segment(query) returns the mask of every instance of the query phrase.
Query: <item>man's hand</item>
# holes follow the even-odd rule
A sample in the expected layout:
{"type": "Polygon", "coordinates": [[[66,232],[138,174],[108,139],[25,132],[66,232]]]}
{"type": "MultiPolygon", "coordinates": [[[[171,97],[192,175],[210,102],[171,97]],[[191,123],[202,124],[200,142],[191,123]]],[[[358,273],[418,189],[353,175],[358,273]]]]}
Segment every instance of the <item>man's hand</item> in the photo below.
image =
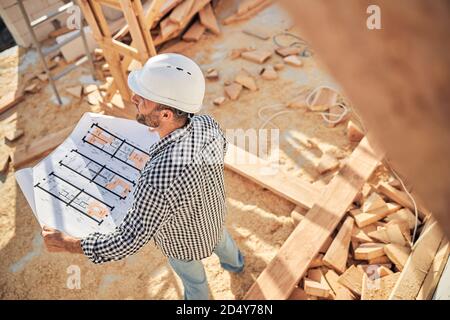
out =
{"type": "Polygon", "coordinates": [[[79,253],[83,253],[80,243],[80,239],[75,238],[67,235],[55,229],[45,226],[44,226],[42,230],[42,234],[46,247],[49,252],[60,252],[79,253]]]}

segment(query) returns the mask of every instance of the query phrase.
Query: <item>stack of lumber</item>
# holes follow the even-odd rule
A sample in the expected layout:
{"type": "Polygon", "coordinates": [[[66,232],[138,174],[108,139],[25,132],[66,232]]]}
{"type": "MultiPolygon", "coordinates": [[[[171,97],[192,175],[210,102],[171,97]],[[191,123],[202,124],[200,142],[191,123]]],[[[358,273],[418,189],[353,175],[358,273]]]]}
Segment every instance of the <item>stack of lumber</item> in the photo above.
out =
{"type": "MultiPolygon", "coordinates": [[[[206,31],[218,35],[221,33],[219,24],[216,18],[215,11],[216,1],[206,0],[164,0],[153,22],[150,32],[154,41],[155,46],[160,47],[167,42],[176,38],[182,38],[182,43],[198,41],[206,31]]],[[[126,26],[118,31],[113,39],[121,40],[127,37],[128,33],[128,26],[126,26]]],[[[147,16],[151,7],[152,1],[147,1],[143,6],[145,15],[147,16]]]]}
{"type": "Polygon", "coordinates": [[[323,245],[318,254],[309,265],[307,272],[290,295],[290,299],[313,300],[319,299],[338,300],[431,299],[449,255],[449,244],[436,222],[425,210],[419,206],[417,219],[414,213],[413,206],[410,199],[400,187],[395,178],[391,178],[390,182],[378,181],[375,185],[366,182],[329,240],[323,245]],[[418,231],[414,243],[412,237],[417,223],[418,231]]]}
{"type": "Polygon", "coordinates": [[[270,5],[275,1],[272,0],[242,0],[239,4],[237,9],[235,13],[222,21],[223,24],[230,24],[236,22],[242,21],[250,18],[255,15],[262,10],[270,5]]]}

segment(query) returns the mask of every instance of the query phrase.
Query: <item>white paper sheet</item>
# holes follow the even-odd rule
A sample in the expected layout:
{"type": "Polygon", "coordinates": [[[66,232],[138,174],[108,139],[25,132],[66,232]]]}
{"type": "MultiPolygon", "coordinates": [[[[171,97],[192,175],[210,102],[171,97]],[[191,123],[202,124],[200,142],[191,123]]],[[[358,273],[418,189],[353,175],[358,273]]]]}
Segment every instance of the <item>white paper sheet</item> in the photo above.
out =
{"type": "Polygon", "coordinates": [[[133,201],[133,193],[142,169],[147,161],[149,147],[159,139],[158,135],[149,131],[147,127],[140,124],[135,121],[90,113],[85,113],[72,133],[60,146],[33,168],[22,169],[16,172],[16,179],[36,217],[41,226],[46,225],[55,228],[75,237],[83,237],[93,232],[107,233],[112,231],[120,224],[133,201]]]}

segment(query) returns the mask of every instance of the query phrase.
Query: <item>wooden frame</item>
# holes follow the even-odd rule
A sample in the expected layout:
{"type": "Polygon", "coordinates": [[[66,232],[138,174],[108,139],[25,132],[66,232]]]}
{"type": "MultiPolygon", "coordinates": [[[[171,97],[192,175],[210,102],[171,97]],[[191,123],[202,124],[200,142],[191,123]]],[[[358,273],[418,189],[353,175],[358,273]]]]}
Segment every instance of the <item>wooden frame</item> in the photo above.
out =
{"type": "Polygon", "coordinates": [[[95,39],[103,50],[104,57],[109,65],[110,71],[114,79],[105,96],[106,101],[110,100],[117,90],[125,101],[131,101],[131,95],[127,83],[127,71],[131,61],[136,60],[143,64],[152,56],[156,55],[156,50],[151,36],[149,30],[164,0],[154,0],[151,5],[147,15],[144,15],[143,8],[140,0],[79,0],[79,3],[85,17],[92,30],[95,39]],[[132,38],[132,44],[128,45],[113,38],[100,5],[105,5],[123,12],[132,38]]]}

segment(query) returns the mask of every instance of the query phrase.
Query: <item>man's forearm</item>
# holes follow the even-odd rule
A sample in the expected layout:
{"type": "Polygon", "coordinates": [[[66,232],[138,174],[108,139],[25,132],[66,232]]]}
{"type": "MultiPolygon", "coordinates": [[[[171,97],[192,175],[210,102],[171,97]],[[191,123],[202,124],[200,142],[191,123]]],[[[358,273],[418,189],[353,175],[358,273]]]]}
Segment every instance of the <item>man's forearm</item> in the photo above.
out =
{"type": "Polygon", "coordinates": [[[84,254],[84,253],[81,246],[81,240],[79,239],[72,238],[69,240],[67,240],[67,251],[71,253],[80,254],[84,254]]]}

